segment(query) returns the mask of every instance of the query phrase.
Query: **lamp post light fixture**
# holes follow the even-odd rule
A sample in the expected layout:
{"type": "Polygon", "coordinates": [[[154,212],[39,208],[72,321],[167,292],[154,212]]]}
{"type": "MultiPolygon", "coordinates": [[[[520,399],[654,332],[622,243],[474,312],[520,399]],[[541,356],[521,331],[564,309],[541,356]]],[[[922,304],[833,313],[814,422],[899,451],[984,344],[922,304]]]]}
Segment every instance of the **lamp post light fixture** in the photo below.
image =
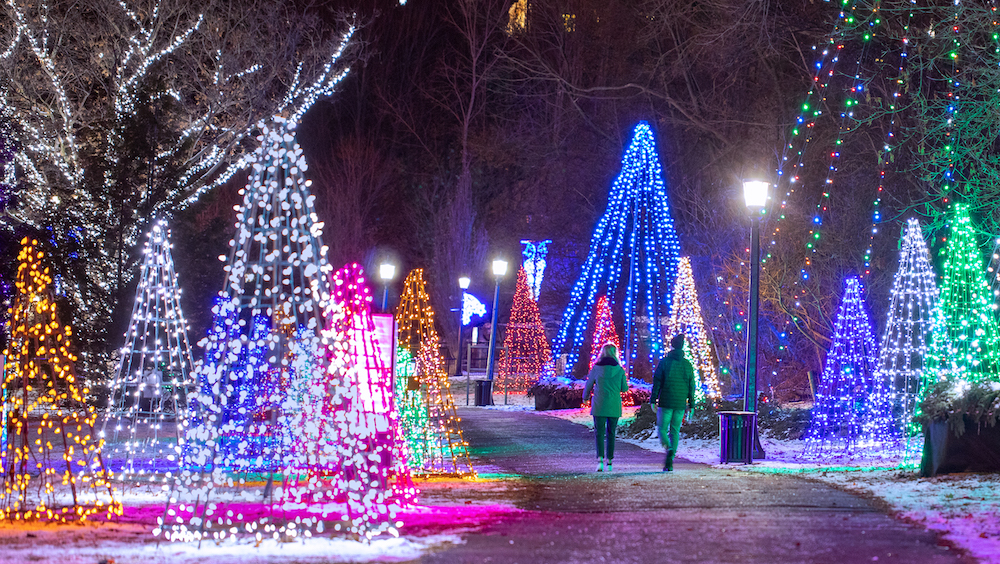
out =
{"type": "Polygon", "coordinates": [[[394,264],[388,263],[384,263],[379,266],[379,277],[382,281],[383,285],[383,295],[381,307],[381,311],[384,313],[387,309],[387,292],[389,283],[395,276],[395,272],[396,268],[394,264]]]}
{"type": "Polygon", "coordinates": [[[769,183],[761,180],[744,180],[743,184],[745,203],[751,216],[750,278],[746,368],[744,391],[744,411],[753,413],[753,428],[750,437],[751,444],[746,447],[747,464],[754,458],[764,458],[764,453],[759,442],[756,423],[757,403],[758,331],[760,247],[760,217],[768,196],[769,183]]]}
{"type": "Polygon", "coordinates": [[[496,337],[498,330],[498,316],[499,286],[501,278],[507,273],[507,262],[501,259],[495,259],[492,264],[492,271],[496,280],[492,314],[490,338],[488,350],[487,371],[487,380],[492,381],[494,377],[494,373],[496,352],[496,337]]]}

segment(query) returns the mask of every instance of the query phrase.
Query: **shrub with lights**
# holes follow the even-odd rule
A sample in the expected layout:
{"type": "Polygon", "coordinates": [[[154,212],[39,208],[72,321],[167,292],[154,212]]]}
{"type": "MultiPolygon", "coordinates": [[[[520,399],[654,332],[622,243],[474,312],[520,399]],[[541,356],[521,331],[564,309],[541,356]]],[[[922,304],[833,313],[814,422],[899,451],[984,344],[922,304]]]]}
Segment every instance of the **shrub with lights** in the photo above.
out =
{"type": "Polygon", "coordinates": [[[950,233],[944,251],[943,275],[938,303],[931,320],[931,337],[919,392],[920,398],[938,382],[950,382],[954,393],[959,395],[972,385],[987,382],[1000,382],[1000,341],[989,284],[986,280],[982,254],[967,206],[956,202],[950,222],[950,233]]]}
{"type": "Polygon", "coordinates": [[[498,391],[505,392],[523,393],[550,369],[551,354],[537,304],[528,283],[526,270],[522,267],[519,271],[509,320],[502,350],[500,354],[498,368],[499,377],[496,383],[498,391]]]}
{"type": "Polygon", "coordinates": [[[722,396],[719,381],[718,371],[711,352],[710,342],[699,301],[689,257],[680,257],[678,274],[668,321],[666,325],[665,332],[668,337],[679,334],[685,334],[684,356],[692,363],[695,371],[696,381],[695,400],[702,405],[705,401],[718,402],[722,396]]]}
{"type": "Polygon", "coordinates": [[[873,387],[874,371],[878,355],[874,333],[871,327],[862,296],[862,285],[857,277],[846,278],[844,294],[834,324],[834,333],[817,392],[807,436],[806,456],[820,457],[826,454],[853,454],[866,447],[869,438],[865,436],[863,423],[866,412],[866,403],[873,387]]]}
{"type": "Polygon", "coordinates": [[[193,364],[185,319],[180,306],[180,296],[166,222],[157,221],[148,235],[130,323],[126,333],[116,373],[111,385],[108,411],[100,435],[105,441],[104,457],[107,464],[126,482],[144,482],[164,479],[164,472],[176,472],[179,467],[179,445],[187,409],[187,394],[193,390],[193,364]]]}
{"type": "Polygon", "coordinates": [[[385,506],[389,482],[376,480],[370,470],[368,430],[351,423],[342,406],[359,407],[351,401],[358,392],[357,368],[350,365],[351,343],[344,341],[345,306],[331,300],[330,267],[306,174],[307,164],[293,134],[295,125],[276,117],[270,125],[261,124],[260,144],[241,206],[237,209],[236,236],[231,240],[225,286],[213,310],[215,318],[210,336],[202,342],[206,359],[197,369],[199,389],[190,402],[191,419],[184,448],[184,469],[175,482],[165,516],[157,532],[172,540],[220,540],[242,536],[288,538],[336,530],[369,537],[399,526],[385,506]],[[332,448],[320,438],[338,441],[332,448]]]}
{"type": "Polygon", "coordinates": [[[596,226],[580,276],[574,286],[552,348],[554,354],[567,354],[566,370],[571,373],[579,359],[590,326],[596,298],[602,294],[623,305],[624,333],[624,364],[631,366],[639,356],[640,343],[650,343],[644,360],[650,373],[664,342],[659,320],[666,319],[676,277],[679,244],[670,212],[666,189],[651,127],[644,121],[635,126],[632,140],[622,160],[622,168],[610,190],[607,208],[596,226]]]}
{"type": "Polygon", "coordinates": [[[41,520],[57,522],[80,522],[98,516],[109,518],[122,514],[121,504],[116,501],[101,455],[103,443],[95,431],[96,412],[83,398],[90,391],[77,382],[71,327],[62,323],[51,286],[53,281],[48,267],[41,266],[45,255],[38,247],[38,241],[24,238],[21,242],[14,300],[9,312],[9,342],[6,350],[3,411],[6,417],[3,469],[4,491],[0,500],[0,517],[11,520],[41,520]]]}
{"type": "Polygon", "coordinates": [[[912,434],[917,430],[913,422],[924,359],[927,355],[932,312],[938,303],[938,291],[928,249],[919,222],[911,217],[903,229],[900,245],[899,265],[893,281],[890,297],[885,331],[882,337],[875,377],[875,386],[869,400],[864,433],[885,449],[894,449],[900,446],[898,439],[912,434]]]}
{"type": "Polygon", "coordinates": [[[427,293],[422,269],[415,269],[407,275],[396,314],[398,326],[397,341],[399,348],[395,389],[403,432],[409,446],[411,468],[419,473],[474,475],[468,453],[468,445],[463,438],[444,362],[439,351],[440,341],[434,325],[434,312],[427,293]]]}

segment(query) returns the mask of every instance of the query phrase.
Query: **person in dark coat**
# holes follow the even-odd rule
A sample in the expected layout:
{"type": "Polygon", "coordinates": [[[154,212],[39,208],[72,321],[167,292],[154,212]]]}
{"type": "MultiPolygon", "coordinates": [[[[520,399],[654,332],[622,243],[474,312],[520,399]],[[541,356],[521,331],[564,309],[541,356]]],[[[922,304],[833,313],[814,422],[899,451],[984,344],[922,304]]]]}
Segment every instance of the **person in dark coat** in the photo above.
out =
{"type": "Polygon", "coordinates": [[[692,364],[683,355],[684,335],[679,333],[670,340],[672,350],[659,362],[654,375],[650,401],[657,408],[658,431],[661,443],[667,449],[663,471],[673,471],[673,459],[678,450],[680,426],[694,405],[694,372],[692,364]]]}
{"type": "Polygon", "coordinates": [[[622,414],[622,403],[621,394],[629,389],[626,374],[617,357],[617,348],[612,344],[607,344],[602,348],[600,357],[589,373],[583,396],[585,402],[593,396],[591,412],[594,419],[598,463],[597,472],[604,472],[606,456],[607,471],[612,472],[617,423],[622,414]]]}

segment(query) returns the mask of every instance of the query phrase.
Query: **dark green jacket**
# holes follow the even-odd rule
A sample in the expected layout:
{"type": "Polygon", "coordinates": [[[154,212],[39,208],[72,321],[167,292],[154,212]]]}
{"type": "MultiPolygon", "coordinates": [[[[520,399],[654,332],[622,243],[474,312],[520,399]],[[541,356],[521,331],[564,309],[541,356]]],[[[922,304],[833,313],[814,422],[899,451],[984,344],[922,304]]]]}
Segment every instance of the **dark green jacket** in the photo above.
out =
{"type": "Polygon", "coordinates": [[[694,370],[690,362],[684,358],[682,350],[673,349],[659,362],[654,375],[650,401],[662,408],[675,409],[694,408],[694,370]]]}

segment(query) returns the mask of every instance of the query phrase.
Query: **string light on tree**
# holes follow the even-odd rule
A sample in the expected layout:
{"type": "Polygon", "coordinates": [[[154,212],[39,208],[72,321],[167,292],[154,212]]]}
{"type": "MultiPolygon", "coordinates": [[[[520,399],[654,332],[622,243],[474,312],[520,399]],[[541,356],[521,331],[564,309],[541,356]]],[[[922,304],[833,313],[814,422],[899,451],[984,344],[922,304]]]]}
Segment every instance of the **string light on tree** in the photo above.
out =
{"type": "Polygon", "coordinates": [[[612,344],[620,350],[620,340],[614,323],[610,306],[607,296],[600,296],[597,300],[594,313],[595,325],[591,342],[591,352],[590,356],[589,369],[593,368],[600,356],[602,347],[606,344],[612,344]]]}
{"type": "Polygon", "coordinates": [[[917,430],[913,422],[924,359],[927,355],[932,313],[938,302],[938,291],[928,249],[919,222],[911,217],[903,229],[900,247],[899,265],[893,281],[887,313],[886,328],[881,340],[881,346],[875,373],[875,386],[867,405],[865,434],[883,448],[892,449],[899,445],[895,438],[912,434],[917,430]]]}
{"type": "Polygon", "coordinates": [[[411,468],[420,473],[475,476],[468,454],[468,445],[463,437],[443,359],[440,353],[440,340],[434,325],[434,313],[423,276],[423,269],[414,269],[407,275],[396,313],[398,327],[397,342],[400,349],[399,358],[396,390],[400,408],[400,420],[411,451],[411,468]],[[414,359],[411,366],[407,358],[414,359]]]}
{"type": "Polygon", "coordinates": [[[932,316],[930,344],[917,403],[922,400],[923,394],[939,381],[951,381],[957,393],[962,393],[969,384],[1000,381],[1000,343],[990,287],[984,275],[983,258],[969,213],[968,206],[956,202],[953,207],[948,238],[944,250],[943,274],[938,305],[932,316]]]}
{"type": "Polygon", "coordinates": [[[699,301],[689,257],[680,257],[677,279],[673,294],[673,299],[665,331],[666,335],[684,334],[686,344],[684,348],[685,357],[691,362],[695,370],[696,381],[695,400],[700,403],[707,399],[713,402],[720,400],[722,396],[719,381],[718,372],[711,351],[709,338],[699,301]]]}
{"type": "Polygon", "coordinates": [[[122,515],[122,506],[116,499],[101,457],[102,441],[95,432],[96,413],[84,398],[90,391],[77,382],[71,327],[62,323],[52,290],[52,278],[49,268],[41,265],[45,256],[36,240],[24,238],[18,260],[15,298],[9,313],[9,342],[5,351],[3,413],[7,416],[3,474],[4,490],[0,503],[0,516],[11,521],[38,520],[57,522],[81,522],[100,515],[108,519],[122,515]]]}
{"type": "Polygon", "coordinates": [[[503,346],[499,359],[498,391],[519,393],[523,393],[548,371],[551,361],[551,352],[539,311],[537,303],[533,297],[533,289],[529,286],[526,270],[523,266],[519,271],[509,320],[503,346]]]}
{"type": "Polygon", "coordinates": [[[662,350],[663,338],[659,321],[667,318],[676,273],[679,245],[670,212],[666,189],[651,127],[645,122],[640,122],[634,129],[633,137],[622,160],[622,168],[610,190],[607,209],[599,220],[592,237],[588,256],[583,265],[581,274],[574,286],[553,347],[555,354],[567,353],[567,370],[572,370],[578,360],[585,340],[596,298],[600,295],[615,297],[623,291],[624,347],[623,364],[630,365],[639,356],[640,340],[650,343],[646,358],[651,372],[654,356],[662,350]],[[639,323],[646,323],[640,331],[639,323]]]}
{"type": "Polygon", "coordinates": [[[268,125],[261,124],[260,146],[236,216],[236,236],[231,240],[224,289],[217,304],[212,335],[203,342],[207,360],[198,368],[199,392],[192,399],[192,419],[185,446],[185,469],[175,483],[171,503],[157,532],[172,540],[221,540],[264,532],[279,539],[319,533],[330,527],[366,536],[394,530],[398,525],[382,505],[393,486],[368,471],[367,444],[344,419],[321,417],[347,406],[357,410],[357,368],[348,364],[351,343],[342,342],[338,323],[346,323],[345,306],[330,301],[330,267],[306,173],[308,166],[294,135],[293,124],[277,117],[268,125]],[[264,514],[245,514],[228,508],[251,500],[269,508],[264,514]],[[293,500],[307,515],[293,513],[284,501],[293,500]],[[318,440],[323,436],[340,441],[332,447],[318,440]],[[372,481],[357,483],[357,476],[372,476],[372,481]],[[369,506],[361,514],[353,501],[369,506]],[[319,450],[304,448],[303,440],[319,450]]]}
{"type": "Polygon", "coordinates": [[[871,438],[864,436],[865,405],[873,388],[874,372],[878,356],[877,346],[862,296],[862,285],[857,277],[846,278],[843,297],[834,324],[834,333],[817,392],[809,428],[806,435],[808,456],[816,457],[835,452],[852,454],[867,446],[871,438]]]}
{"type": "Polygon", "coordinates": [[[179,440],[184,434],[184,420],[187,408],[186,395],[193,387],[193,364],[187,332],[188,327],[180,305],[180,296],[166,221],[161,220],[154,224],[146,243],[130,324],[125,334],[125,344],[120,350],[119,364],[110,388],[110,405],[100,435],[105,441],[105,458],[109,464],[121,465],[121,480],[136,482],[160,478],[179,469],[179,440]]]}

